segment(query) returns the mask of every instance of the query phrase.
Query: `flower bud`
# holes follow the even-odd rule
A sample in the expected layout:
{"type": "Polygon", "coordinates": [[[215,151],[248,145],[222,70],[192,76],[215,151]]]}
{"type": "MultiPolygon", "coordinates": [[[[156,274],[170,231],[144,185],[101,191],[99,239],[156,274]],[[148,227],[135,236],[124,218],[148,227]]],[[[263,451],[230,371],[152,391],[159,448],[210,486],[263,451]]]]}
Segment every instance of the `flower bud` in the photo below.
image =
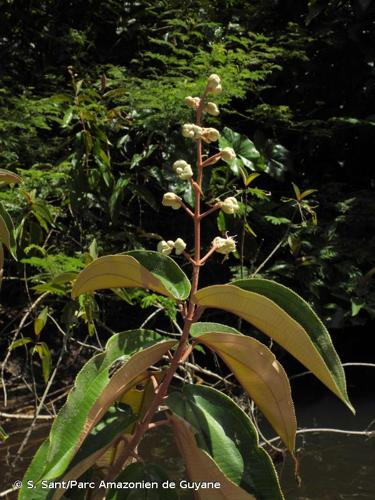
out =
{"type": "Polygon", "coordinates": [[[200,103],[200,98],[198,97],[187,96],[184,101],[185,101],[185,105],[186,104],[190,107],[196,110],[198,107],[200,103]]]}
{"type": "Polygon", "coordinates": [[[179,255],[183,253],[186,248],[186,244],[182,238],[177,238],[175,242],[174,241],[174,246],[176,254],[177,255],[179,255]]]}
{"type": "Polygon", "coordinates": [[[214,103],[212,102],[208,102],[204,110],[209,114],[213,116],[218,116],[220,113],[218,106],[214,103]]]}
{"type": "Polygon", "coordinates": [[[167,241],[163,240],[159,242],[157,246],[157,251],[165,255],[170,255],[174,247],[174,245],[173,241],[167,241]]]}
{"type": "Polygon", "coordinates": [[[221,157],[224,161],[229,162],[233,161],[236,157],[236,154],[232,147],[227,147],[223,149],[222,149],[220,153],[221,153],[221,157]]]}
{"type": "Polygon", "coordinates": [[[219,139],[220,135],[219,131],[213,128],[209,128],[207,134],[208,139],[212,142],[215,142],[219,139]]]}
{"type": "Polygon", "coordinates": [[[181,180],[186,180],[190,179],[193,175],[193,172],[190,164],[183,160],[177,160],[173,165],[172,167],[176,174],[178,178],[183,179],[181,180]]]}
{"type": "Polygon", "coordinates": [[[164,194],[162,201],[163,206],[171,207],[172,209],[176,210],[180,208],[181,206],[182,199],[174,193],[170,192],[164,194]]]}
{"type": "Polygon", "coordinates": [[[223,212],[230,215],[233,214],[238,211],[240,207],[239,206],[237,199],[234,197],[227,197],[221,204],[221,208],[223,212]]]}
{"type": "Polygon", "coordinates": [[[220,135],[219,131],[214,128],[204,128],[202,131],[201,138],[207,143],[215,142],[219,139],[220,135]]]}
{"type": "Polygon", "coordinates": [[[200,138],[203,130],[202,128],[194,124],[184,124],[182,128],[182,135],[187,138],[198,139],[200,138]]]}
{"type": "Polygon", "coordinates": [[[207,85],[207,89],[208,91],[213,93],[217,93],[221,92],[222,88],[221,87],[221,82],[220,77],[216,74],[211,74],[208,79],[207,85]],[[218,90],[219,87],[219,92],[218,90]]]}
{"type": "Polygon", "coordinates": [[[236,252],[236,245],[235,240],[231,237],[224,238],[220,237],[216,237],[212,242],[212,246],[216,247],[216,252],[226,255],[227,255],[232,252],[236,252]]]}

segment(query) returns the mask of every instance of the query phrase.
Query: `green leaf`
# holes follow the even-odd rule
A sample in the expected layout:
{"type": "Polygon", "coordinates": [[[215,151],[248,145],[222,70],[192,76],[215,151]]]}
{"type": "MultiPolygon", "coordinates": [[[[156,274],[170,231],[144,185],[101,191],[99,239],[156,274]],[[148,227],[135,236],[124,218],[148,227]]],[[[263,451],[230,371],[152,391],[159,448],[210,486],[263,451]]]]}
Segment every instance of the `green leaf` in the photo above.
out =
{"type": "Polygon", "coordinates": [[[142,481],[151,483],[154,482],[158,483],[158,487],[149,488],[119,489],[110,489],[106,497],[109,500],[178,500],[177,492],[172,489],[168,489],[162,488],[162,483],[170,479],[164,470],[159,465],[151,463],[132,463],[116,478],[116,481],[123,482],[132,482],[136,483],[142,481]]]}
{"type": "Polygon", "coordinates": [[[301,198],[300,197],[301,195],[299,187],[294,183],[292,182],[293,189],[297,200],[300,201],[301,198]]]}
{"type": "Polygon", "coordinates": [[[243,169],[241,169],[241,172],[245,186],[249,186],[255,179],[261,175],[260,173],[254,172],[249,175],[247,175],[247,172],[243,169]]]}
{"type": "MultiPolygon", "coordinates": [[[[277,500],[283,498],[275,469],[269,456],[259,445],[256,429],[246,414],[229,398],[217,390],[207,387],[186,384],[181,392],[174,392],[169,395],[167,403],[172,412],[190,424],[196,432],[196,441],[199,448],[213,458],[216,464],[229,480],[252,495],[258,500],[269,499],[277,500]]],[[[204,469],[201,475],[205,475],[204,469]]]]}
{"type": "Polygon", "coordinates": [[[99,257],[98,256],[97,242],[96,238],[94,238],[91,243],[89,247],[89,254],[93,260],[99,257]]]}
{"type": "MultiPolygon", "coordinates": [[[[113,443],[124,433],[129,425],[136,421],[136,417],[133,413],[128,405],[118,403],[114,406],[110,407],[104,417],[95,427],[88,436],[77,454],[74,458],[68,470],[60,480],[66,481],[79,478],[113,447],[113,443]]],[[[66,489],[54,489],[53,499],[57,500],[66,494],[66,489]]],[[[45,496],[48,497],[48,489],[45,496]]]]}
{"type": "Polygon", "coordinates": [[[16,259],[16,243],[14,235],[14,228],[12,220],[0,201],[0,242],[4,244],[8,249],[14,258],[16,259]]]}
{"type": "Polygon", "coordinates": [[[16,348],[27,344],[33,342],[33,340],[29,337],[24,337],[12,343],[9,347],[10,350],[12,350],[16,348]]]}
{"type": "Polygon", "coordinates": [[[180,300],[186,299],[190,292],[190,282],[178,265],[170,258],[157,252],[137,250],[125,254],[100,257],[88,265],[78,276],[72,290],[72,297],[74,298],[81,294],[99,289],[122,288],[144,288],[153,290],[163,295],[180,300]]]}
{"type": "Polygon", "coordinates": [[[199,306],[220,308],[233,313],[244,319],[272,338],[300,361],[354,412],[353,408],[348,398],[344,371],[327,330],[310,306],[303,299],[290,289],[273,281],[261,279],[239,280],[228,285],[217,285],[201,289],[195,294],[195,301],[199,306]]]}
{"type": "Polygon", "coordinates": [[[2,442],[6,441],[9,437],[9,436],[5,430],[1,425],[0,427],[0,442],[2,442]]]}
{"type": "MultiPolygon", "coordinates": [[[[154,332],[146,330],[133,330],[120,333],[110,338],[104,352],[92,358],[77,375],[74,388],[70,393],[65,404],[60,411],[52,426],[48,441],[48,455],[35,474],[32,479],[36,481],[43,479],[49,480],[61,476],[67,468],[88,434],[103,416],[114,401],[121,395],[137,376],[142,373],[150,366],[159,361],[162,356],[177,343],[173,340],[167,340],[154,332]],[[111,368],[116,361],[122,361],[123,365],[110,377],[111,368]]],[[[22,498],[27,498],[28,491],[24,491],[22,498]]],[[[35,470],[34,459],[30,467],[35,470]]]]}
{"type": "Polygon", "coordinates": [[[40,474],[43,469],[47,460],[48,451],[49,447],[49,442],[47,438],[39,448],[35,454],[23,478],[22,482],[22,486],[18,494],[18,500],[42,500],[48,498],[48,489],[36,487],[31,490],[27,487],[27,481],[33,481],[34,485],[40,474]]]}
{"type": "Polygon", "coordinates": [[[121,203],[123,202],[125,190],[129,183],[129,179],[123,178],[118,179],[110,197],[109,202],[109,210],[110,216],[113,221],[117,221],[118,212],[120,208],[121,203]]]}
{"type": "Polygon", "coordinates": [[[48,346],[45,342],[41,342],[36,344],[32,350],[33,352],[38,354],[40,359],[42,363],[42,368],[43,376],[45,383],[47,383],[49,379],[51,371],[52,365],[52,360],[50,351],[48,346]]]}
{"type": "Polygon", "coordinates": [[[306,190],[302,193],[301,194],[299,199],[302,200],[307,197],[311,194],[318,191],[316,190],[318,189],[309,189],[307,190],[306,190]]]}
{"type": "Polygon", "coordinates": [[[364,306],[364,304],[362,303],[358,303],[352,300],[351,303],[351,309],[352,317],[354,317],[358,315],[361,310],[364,306]]]}
{"type": "Polygon", "coordinates": [[[243,335],[237,331],[229,331],[224,325],[208,323],[195,323],[190,333],[201,343],[217,353],[227,365],[241,384],[263,413],[291,452],[294,453],[296,430],[296,421],[289,380],[284,370],[271,351],[259,341],[243,335]]]}
{"type": "Polygon", "coordinates": [[[264,217],[267,222],[269,222],[274,225],[291,224],[291,220],[287,218],[281,217],[277,217],[269,215],[267,215],[264,217]]]}
{"type": "Polygon", "coordinates": [[[256,148],[253,142],[246,136],[233,131],[229,128],[225,127],[222,132],[219,141],[219,145],[222,150],[225,147],[231,147],[235,150],[236,154],[241,156],[248,160],[253,161],[257,161],[260,157],[260,153],[256,148]]]}
{"type": "Polygon", "coordinates": [[[39,336],[45,325],[47,321],[48,313],[48,307],[45,307],[39,314],[37,318],[35,319],[34,324],[34,332],[36,336],[39,336]]]}
{"type": "Polygon", "coordinates": [[[72,107],[70,107],[65,113],[61,123],[61,127],[64,128],[68,127],[74,115],[74,108],[72,107]]]}

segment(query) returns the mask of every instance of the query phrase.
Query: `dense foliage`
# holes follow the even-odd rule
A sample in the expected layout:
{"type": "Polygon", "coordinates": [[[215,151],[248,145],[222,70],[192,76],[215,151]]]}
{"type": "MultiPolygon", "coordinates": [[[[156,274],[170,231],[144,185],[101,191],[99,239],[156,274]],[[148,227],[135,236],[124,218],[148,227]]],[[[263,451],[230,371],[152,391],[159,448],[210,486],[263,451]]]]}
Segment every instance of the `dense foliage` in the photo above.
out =
{"type": "MultiPolygon", "coordinates": [[[[18,261],[6,253],[1,312],[3,325],[45,293],[31,316],[42,328],[26,327],[22,334],[35,343],[34,353],[45,363],[39,372],[47,381],[63,341],[51,316],[78,340],[96,334],[103,343],[109,331],[127,328],[139,327],[141,320],[127,305],[138,303],[145,309],[145,317],[156,308],[164,307],[167,324],[174,321],[176,310],[167,297],[118,290],[118,297],[80,298],[77,304],[68,297],[69,283],[86,264],[99,255],[139,248],[154,249],[166,225],[177,231],[191,244],[191,228],[180,228],[176,216],[160,206],[161,193],[171,190],[181,195],[188,205],[192,203],[192,190],[172,175],[171,163],[185,150],[179,127],[189,116],[182,104],[185,95],[196,95],[207,75],[213,71],[221,74],[225,91],[218,100],[223,113],[210,122],[225,129],[222,140],[236,149],[240,159],[230,170],[215,166],[204,190],[209,201],[224,192],[242,199],[240,214],[233,220],[222,214],[207,228],[206,247],[218,230],[237,235],[239,252],[223,264],[219,257],[207,265],[207,285],[219,274],[223,279],[246,278],[255,273],[291,286],[313,304],[329,327],[369,324],[375,314],[375,207],[372,159],[375,121],[372,105],[375,97],[375,47],[371,40],[375,22],[375,2],[371,0],[298,0],[257,0],[250,2],[227,0],[222,2],[162,0],[154,1],[17,1],[3,1],[0,23],[0,166],[21,175],[24,183],[11,189],[0,187],[0,200],[14,219],[18,261]]],[[[2,356],[9,347],[8,330],[1,338],[2,356]]]]}

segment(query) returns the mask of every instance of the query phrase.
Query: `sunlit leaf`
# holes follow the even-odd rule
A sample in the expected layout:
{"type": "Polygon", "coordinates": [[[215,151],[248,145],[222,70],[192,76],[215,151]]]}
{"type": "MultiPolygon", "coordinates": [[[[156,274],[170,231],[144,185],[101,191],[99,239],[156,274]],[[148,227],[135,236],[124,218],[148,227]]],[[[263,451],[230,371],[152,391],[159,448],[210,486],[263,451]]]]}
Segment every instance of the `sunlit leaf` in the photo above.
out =
{"type": "Polygon", "coordinates": [[[294,452],[296,429],[296,421],[288,378],[284,370],[271,351],[262,343],[252,338],[243,335],[239,332],[228,332],[223,325],[212,323],[195,323],[190,330],[190,334],[219,355],[227,365],[250,396],[258,406],[291,452],[294,452]]]}
{"type": "Polygon", "coordinates": [[[235,314],[244,319],[272,338],[300,361],[353,411],[346,390],[345,374],[330,337],[325,327],[311,308],[304,300],[291,290],[273,281],[258,279],[236,281],[228,285],[216,285],[201,289],[195,294],[195,301],[199,306],[220,308],[235,314]]]}
{"type": "Polygon", "coordinates": [[[33,342],[33,340],[29,337],[24,337],[10,344],[9,349],[12,350],[16,348],[27,344],[33,342]]]}
{"type": "MultiPolygon", "coordinates": [[[[76,378],[75,385],[54,422],[47,442],[48,458],[40,461],[40,455],[44,456],[46,444],[37,454],[30,467],[33,472],[32,480],[51,479],[61,476],[65,471],[87,436],[104,415],[113,402],[119,398],[125,391],[127,386],[131,386],[134,380],[150,366],[157,362],[170,349],[177,343],[173,340],[167,340],[154,332],[146,330],[135,330],[120,333],[111,337],[108,342],[105,351],[88,361],[76,378]],[[111,377],[111,368],[117,360],[123,363],[111,377]],[[39,467],[35,465],[34,461],[39,463],[39,467]]],[[[25,488],[19,498],[28,498],[29,491],[25,488]]],[[[29,477],[29,471],[25,474],[29,477]]]]}
{"type": "Polygon", "coordinates": [[[147,251],[131,251],[126,254],[105,256],[95,260],[87,266],[84,270],[80,272],[72,290],[72,297],[74,298],[83,293],[101,289],[120,288],[130,288],[139,287],[153,290],[163,295],[177,299],[182,300],[186,299],[190,292],[190,283],[186,276],[176,263],[170,258],[157,252],[147,251]]]}
{"type": "Polygon", "coordinates": [[[35,320],[34,323],[34,332],[36,336],[39,336],[43,329],[47,321],[48,315],[48,307],[45,307],[39,314],[35,320]]]}

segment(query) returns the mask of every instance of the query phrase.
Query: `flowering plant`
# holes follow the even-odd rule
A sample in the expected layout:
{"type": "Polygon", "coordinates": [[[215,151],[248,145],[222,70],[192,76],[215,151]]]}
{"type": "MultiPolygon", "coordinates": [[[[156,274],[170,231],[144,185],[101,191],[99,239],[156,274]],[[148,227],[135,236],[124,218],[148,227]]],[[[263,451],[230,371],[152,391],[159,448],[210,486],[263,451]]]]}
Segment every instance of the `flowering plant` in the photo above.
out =
{"type": "MultiPolygon", "coordinates": [[[[202,180],[206,169],[222,160],[229,163],[235,160],[235,151],[228,146],[205,159],[203,148],[219,140],[219,130],[201,125],[204,113],[217,116],[220,109],[207,97],[222,92],[221,79],[214,73],[209,79],[201,97],[186,97],[186,104],[195,111],[196,121],[182,126],[182,135],[196,144],[196,171],[183,159],[176,160],[172,167],[177,177],[192,184],[195,196],[193,211],[174,192],[164,193],[162,204],[175,210],[183,209],[191,220],[194,230],[194,248],[190,252],[182,238],[159,241],[156,251],[139,250],[97,258],[80,273],[72,289],[72,298],[101,289],[141,287],[173,299],[179,306],[181,330],[178,338],[143,329],[121,332],[110,338],[104,351],[90,360],[77,376],[75,385],[54,423],[49,436],[39,449],[24,477],[35,485],[32,490],[22,487],[19,499],[47,498],[49,491],[40,487],[43,480],[74,480],[95,470],[98,477],[107,481],[131,481],[152,479],[162,486],[167,477],[157,463],[145,463],[139,451],[139,444],[150,429],[169,425],[184,463],[189,480],[202,488],[195,491],[196,498],[257,499],[283,499],[278,479],[270,457],[259,443],[257,430],[252,421],[230,398],[212,387],[187,383],[171,387],[177,371],[186,362],[198,344],[214,352],[221,358],[268,420],[292,455],[295,449],[296,423],[289,381],[282,367],[269,348],[257,340],[223,324],[200,321],[207,308],[217,308],[239,316],[273,339],[298,359],[350,408],[343,369],[326,329],[309,305],[293,291],[273,281],[257,278],[199,288],[201,268],[215,252],[227,256],[236,249],[235,238],[216,236],[204,255],[201,246],[201,232],[204,218],[217,211],[234,214],[240,206],[233,195],[202,211],[202,180]],[[173,252],[186,258],[193,267],[190,280],[170,256],[173,252]]],[[[177,498],[175,490],[158,489],[155,498],[177,498]]],[[[54,499],[67,494],[56,487],[54,499]]],[[[106,498],[113,498],[113,491],[106,498]]]]}

